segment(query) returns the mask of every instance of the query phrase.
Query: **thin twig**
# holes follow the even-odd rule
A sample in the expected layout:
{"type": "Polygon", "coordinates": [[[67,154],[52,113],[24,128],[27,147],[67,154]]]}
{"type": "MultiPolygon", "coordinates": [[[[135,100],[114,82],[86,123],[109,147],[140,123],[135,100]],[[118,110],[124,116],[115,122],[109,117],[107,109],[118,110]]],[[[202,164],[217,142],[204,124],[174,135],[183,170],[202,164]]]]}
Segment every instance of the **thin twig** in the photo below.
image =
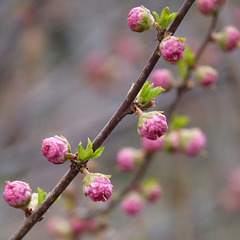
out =
{"type": "MultiPolygon", "coordinates": [[[[103,129],[97,136],[93,142],[93,151],[100,147],[113,130],[127,113],[131,106],[138,93],[147,79],[160,57],[158,54],[159,50],[159,42],[158,44],[136,82],[119,108],[110,120],[103,129]]],[[[54,202],[62,193],[71,182],[77,175],[81,169],[71,167],[68,171],[52,191],[49,196],[34,212],[31,216],[24,220],[23,224],[19,227],[17,231],[11,236],[10,240],[18,240],[22,239],[46,212],[54,202]]],[[[195,0],[186,0],[179,11],[178,16],[173,22],[169,28],[168,31],[173,34],[176,30],[185,16],[195,0]]]]}
{"type": "Polygon", "coordinates": [[[196,54],[195,58],[195,62],[194,66],[189,66],[187,70],[187,73],[185,77],[182,82],[184,82],[176,89],[177,91],[177,96],[176,98],[169,108],[168,113],[168,118],[170,122],[171,118],[171,117],[176,110],[179,104],[184,92],[188,90],[187,85],[187,81],[190,77],[192,73],[192,71],[198,62],[199,60],[206,48],[208,43],[213,40],[211,38],[213,32],[216,27],[216,23],[218,18],[218,12],[214,13],[211,23],[205,38],[203,42],[199,48],[196,54]]]}

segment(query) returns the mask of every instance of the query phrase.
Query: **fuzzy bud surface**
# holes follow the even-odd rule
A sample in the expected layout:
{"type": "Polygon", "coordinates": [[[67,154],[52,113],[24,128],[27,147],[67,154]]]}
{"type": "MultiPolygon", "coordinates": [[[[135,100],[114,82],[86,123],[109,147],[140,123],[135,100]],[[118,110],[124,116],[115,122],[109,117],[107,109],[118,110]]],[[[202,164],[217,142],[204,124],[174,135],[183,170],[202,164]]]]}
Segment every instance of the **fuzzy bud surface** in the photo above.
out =
{"type": "Polygon", "coordinates": [[[9,182],[11,181],[6,181],[6,185],[5,189],[3,193],[3,196],[7,203],[11,206],[16,208],[20,208],[24,209],[27,206],[31,199],[32,191],[30,187],[27,183],[21,181],[17,181],[9,182]]]}
{"type": "Polygon", "coordinates": [[[151,29],[154,25],[154,19],[149,10],[142,6],[138,7],[136,7],[131,10],[128,15],[128,25],[132,31],[139,32],[143,32],[143,31],[151,29]]]}
{"type": "Polygon", "coordinates": [[[167,69],[158,69],[154,71],[151,77],[151,82],[152,82],[154,87],[158,87],[158,86],[162,87],[166,91],[170,90],[173,86],[173,77],[171,72],[167,69]]]}
{"type": "Polygon", "coordinates": [[[160,44],[159,49],[160,47],[160,51],[164,59],[169,62],[175,62],[181,59],[183,56],[185,49],[185,44],[184,44],[182,39],[172,36],[167,36],[169,37],[165,37],[160,44]]]}
{"type": "Polygon", "coordinates": [[[141,114],[139,118],[138,127],[138,131],[141,136],[151,140],[156,140],[156,139],[161,137],[162,136],[167,132],[168,128],[166,120],[166,118],[164,115],[157,111],[151,111],[153,112],[143,113],[141,114]]]}
{"type": "Polygon", "coordinates": [[[240,33],[238,29],[232,26],[227,26],[222,32],[218,34],[218,36],[216,40],[218,43],[220,47],[223,51],[231,51],[238,47],[240,44],[240,33]]]}
{"type": "Polygon", "coordinates": [[[54,137],[47,138],[43,140],[42,147],[42,155],[46,157],[48,160],[49,161],[55,164],[61,164],[65,162],[68,158],[71,151],[70,146],[66,138],[55,135],[54,137]]]}
{"type": "Polygon", "coordinates": [[[213,68],[212,67],[203,65],[204,66],[201,66],[197,67],[195,74],[198,81],[202,86],[209,86],[215,84],[217,82],[218,72],[213,68]]]}
{"type": "Polygon", "coordinates": [[[86,196],[89,196],[90,199],[95,202],[100,201],[105,202],[109,199],[112,194],[113,188],[113,186],[109,180],[110,176],[105,175],[98,173],[89,173],[84,177],[83,184],[83,191],[86,196]]]}
{"type": "Polygon", "coordinates": [[[144,206],[144,202],[142,197],[137,192],[133,192],[131,193],[125,197],[121,204],[121,207],[126,214],[133,216],[137,215],[142,212],[144,206]]]}

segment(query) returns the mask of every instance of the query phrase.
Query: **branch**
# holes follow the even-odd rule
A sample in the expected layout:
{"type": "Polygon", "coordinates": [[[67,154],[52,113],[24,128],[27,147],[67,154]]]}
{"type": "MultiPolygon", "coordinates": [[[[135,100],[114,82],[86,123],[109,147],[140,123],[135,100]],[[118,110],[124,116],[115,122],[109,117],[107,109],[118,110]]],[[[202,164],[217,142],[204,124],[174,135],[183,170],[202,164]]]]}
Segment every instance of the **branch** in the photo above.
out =
{"type": "MultiPolygon", "coordinates": [[[[177,89],[177,96],[175,100],[171,105],[169,108],[168,114],[168,118],[170,121],[172,114],[173,116],[173,112],[175,112],[177,107],[184,92],[188,90],[187,85],[187,81],[190,77],[193,69],[194,69],[194,66],[190,66],[192,67],[188,67],[187,73],[185,79],[183,79],[183,84],[179,85],[177,89]]],[[[205,38],[203,42],[199,48],[196,54],[195,63],[194,65],[196,65],[196,62],[197,64],[199,60],[206,48],[208,43],[212,41],[211,36],[214,31],[218,17],[218,13],[216,12],[213,16],[211,23],[205,38]]]]}
{"type": "MultiPolygon", "coordinates": [[[[103,129],[97,136],[93,142],[93,151],[100,147],[107,138],[122,119],[127,113],[138,93],[149,76],[160,57],[158,54],[159,50],[159,42],[156,48],[145,66],[142,72],[139,76],[136,82],[121,105],[103,129]]],[[[17,231],[11,236],[10,240],[19,240],[23,238],[38,221],[47,211],[54,202],[62,193],[71,182],[77,175],[80,171],[80,166],[76,166],[76,164],[72,163],[71,167],[68,171],[52,191],[49,196],[34,212],[31,216],[24,220],[23,224],[19,227],[17,231]]],[[[186,0],[179,11],[178,16],[173,22],[169,28],[168,31],[174,34],[180,24],[195,0],[186,0]]]]}

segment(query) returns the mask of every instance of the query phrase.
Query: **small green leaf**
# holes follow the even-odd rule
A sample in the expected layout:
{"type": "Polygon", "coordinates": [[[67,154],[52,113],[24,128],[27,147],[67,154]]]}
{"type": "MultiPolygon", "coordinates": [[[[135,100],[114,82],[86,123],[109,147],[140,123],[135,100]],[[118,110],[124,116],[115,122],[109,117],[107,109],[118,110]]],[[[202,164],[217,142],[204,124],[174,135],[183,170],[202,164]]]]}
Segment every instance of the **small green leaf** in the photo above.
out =
{"type": "Polygon", "coordinates": [[[38,188],[38,207],[45,199],[45,192],[40,188],[38,188]]]}
{"type": "Polygon", "coordinates": [[[170,14],[169,7],[167,7],[163,9],[161,14],[161,18],[159,23],[160,27],[161,25],[165,30],[166,28],[169,23],[169,18],[170,14]]]}
{"type": "Polygon", "coordinates": [[[178,15],[178,13],[177,13],[173,12],[175,13],[170,14],[169,19],[169,23],[171,23],[178,15]]]}
{"type": "Polygon", "coordinates": [[[187,74],[187,66],[186,62],[184,58],[183,58],[178,61],[179,76],[181,80],[184,80],[186,78],[187,74]]]}
{"type": "Polygon", "coordinates": [[[92,144],[91,140],[88,138],[88,142],[85,152],[85,156],[88,156],[92,154],[93,153],[92,144]]]}
{"type": "Polygon", "coordinates": [[[161,87],[156,87],[152,89],[144,96],[144,102],[146,102],[158,96],[163,92],[166,91],[161,87]]]}
{"type": "Polygon", "coordinates": [[[156,13],[158,12],[153,11],[152,13],[154,16],[158,24],[160,23],[160,18],[158,14],[156,13]]]}
{"type": "Polygon", "coordinates": [[[195,63],[195,56],[193,52],[191,50],[189,46],[186,46],[185,49],[184,56],[188,65],[191,66],[193,66],[195,63]]]}
{"type": "Polygon", "coordinates": [[[83,159],[84,159],[85,155],[85,151],[83,147],[82,146],[82,142],[80,142],[78,146],[78,160],[83,159]]]}
{"type": "Polygon", "coordinates": [[[104,151],[104,147],[100,147],[102,148],[98,148],[92,155],[92,159],[100,157],[103,151],[104,151]]]}
{"type": "Polygon", "coordinates": [[[173,115],[169,128],[171,131],[180,129],[186,127],[186,126],[189,122],[190,120],[188,116],[177,115],[173,115]]]}

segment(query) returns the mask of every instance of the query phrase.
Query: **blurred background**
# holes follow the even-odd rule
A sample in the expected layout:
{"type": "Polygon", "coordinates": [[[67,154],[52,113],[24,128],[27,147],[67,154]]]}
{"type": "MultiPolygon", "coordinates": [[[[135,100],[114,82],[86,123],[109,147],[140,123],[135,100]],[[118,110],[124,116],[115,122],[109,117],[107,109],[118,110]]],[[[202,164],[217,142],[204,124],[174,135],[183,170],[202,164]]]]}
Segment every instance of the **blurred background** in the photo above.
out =
{"type": "MultiPolygon", "coordinates": [[[[179,10],[184,0],[164,0],[160,1],[146,0],[139,1],[135,0],[91,0],[85,1],[67,0],[2,0],[0,4],[0,159],[0,189],[3,193],[6,180],[21,180],[29,183],[34,193],[40,187],[49,193],[68,169],[69,164],[56,166],[47,161],[41,154],[42,139],[56,135],[62,135],[67,138],[74,153],[80,140],[85,145],[88,137],[93,140],[119,106],[131,86],[135,81],[156,45],[156,33],[154,29],[142,34],[131,32],[127,25],[127,15],[133,7],[143,5],[152,11],[160,12],[166,6],[170,7],[171,12],[179,10]]],[[[109,226],[98,239],[145,239],[184,240],[196,239],[213,240],[240,240],[240,195],[232,197],[228,190],[230,179],[235,176],[237,186],[240,186],[240,98],[240,49],[230,53],[222,53],[215,44],[210,44],[200,62],[214,67],[220,72],[216,90],[197,87],[185,94],[178,109],[178,113],[189,115],[191,119],[190,127],[199,126],[207,136],[207,155],[190,158],[181,155],[175,155],[160,153],[154,156],[154,161],[146,176],[154,176],[160,181],[164,191],[164,197],[153,205],[147,205],[140,217],[127,217],[118,207],[111,212],[109,226]]],[[[123,146],[141,147],[140,139],[136,129],[137,119],[134,115],[125,117],[104,144],[105,150],[98,162],[97,171],[111,175],[115,191],[121,190],[133,175],[120,173],[116,167],[116,153],[123,146]]],[[[186,43],[197,49],[207,31],[211,17],[202,16],[194,4],[177,31],[176,35],[187,39],[186,43]]],[[[0,239],[8,239],[22,222],[24,215],[22,211],[9,207],[1,196],[0,201],[0,239]]],[[[234,25],[240,30],[240,5],[238,0],[231,0],[221,10],[217,27],[218,32],[226,25],[234,25]]],[[[55,239],[46,232],[46,223],[51,216],[64,216],[65,213],[60,201],[48,211],[46,218],[35,226],[24,239],[55,239]]],[[[104,204],[92,203],[82,192],[82,175],[75,180],[75,186],[79,186],[79,208],[89,209],[104,206],[104,204]]],[[[173,90],[161,95],[157,100],[156,109],[166,111],[175,98],[177,93],[173,90]]],[[[177,78],[178,70],[177,65],[167,63],[161,58],[157,65],[158,68],[169,68],[177,78]]],[[[84,236],[83,239],[95,239],[90,236],[84,236]]]]}

